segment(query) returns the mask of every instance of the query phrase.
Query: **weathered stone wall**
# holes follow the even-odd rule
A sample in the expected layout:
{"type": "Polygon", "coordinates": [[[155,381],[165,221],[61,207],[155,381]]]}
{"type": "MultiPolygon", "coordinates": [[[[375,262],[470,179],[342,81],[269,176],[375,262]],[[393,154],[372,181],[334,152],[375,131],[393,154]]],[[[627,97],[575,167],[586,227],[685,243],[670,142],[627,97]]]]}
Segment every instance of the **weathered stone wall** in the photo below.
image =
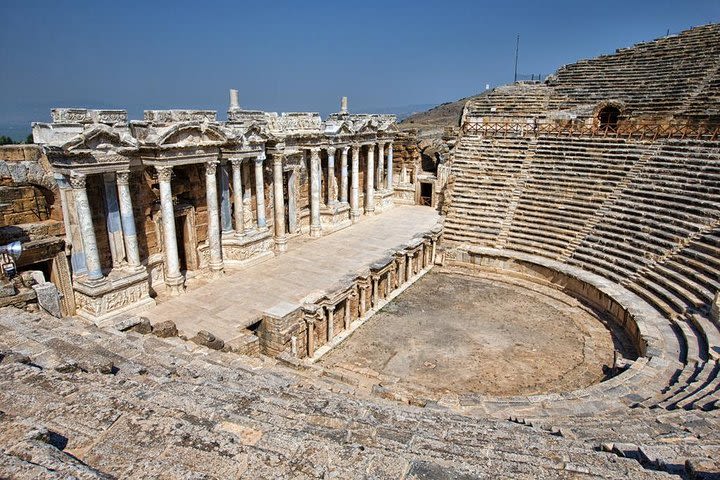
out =
{"type": "Polygon", "coordinates": [[[0,227],[5,226],[39,222],[47,220],[53,220],[62,221],[62,210],[55,181],[51,173],[49,164],[40,147],[31,145],[12,145],[0,147],[0,227]]]}

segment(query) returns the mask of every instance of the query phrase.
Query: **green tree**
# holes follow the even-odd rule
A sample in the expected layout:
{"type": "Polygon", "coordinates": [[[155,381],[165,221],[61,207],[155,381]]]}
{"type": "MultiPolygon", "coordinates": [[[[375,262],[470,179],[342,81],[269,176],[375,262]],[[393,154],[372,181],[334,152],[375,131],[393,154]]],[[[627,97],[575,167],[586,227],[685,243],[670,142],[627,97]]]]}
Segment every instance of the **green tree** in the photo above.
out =
{"type": "Polygon", "coordinates": [[[0,145],[7,145],[14,144],[14,141],[9,137],[4,135],[0,135],[0,145]]]}
{"type": "Polygon", "coordinates": [[[32,144],[34,143],[33,138],[33,136],[31,132],[26,138],[25,141],[26,144],[32,144]]]}

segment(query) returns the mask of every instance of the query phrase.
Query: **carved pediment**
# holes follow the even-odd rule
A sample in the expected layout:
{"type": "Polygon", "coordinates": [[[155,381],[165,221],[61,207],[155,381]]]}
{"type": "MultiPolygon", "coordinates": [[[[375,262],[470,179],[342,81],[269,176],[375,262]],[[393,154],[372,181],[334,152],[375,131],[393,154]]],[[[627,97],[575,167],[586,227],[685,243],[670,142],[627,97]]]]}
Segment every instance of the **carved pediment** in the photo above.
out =
{"type": "Polygon", "coordinates": [[[227,142],[228,138],[222,130],[216,126],[206,124],[174,125],[158,139],[157,144],[164,146],[194,146],[223,143],[227,142]]]}
{"type": "Polygon", "coordinates": [[[362,133],[375,132],[378,130],[378,123],[375,119],[370,119],[359,127],[357,130],[358,133],[362,133]]]}
{"type": "Polygon", "coordinates": [[[398,133],[399,131],[398,127],[397,127],[396,123],[392,123],[388,125],[381,128],[382,131],[389,133],[398,133]]]}
{"type": "Polygon", "coordinates": [[[242,140],[243,144],[258,144],[266,142],[268,140],[268,136],[263,132],[262,128],[256,125],[252,125],[242,136],[242,140]]]}
{"type": "Polygon", "coordinates": [[[325,133],[331,135],[352,135],[354,132],[352,125],[345,121],[338,123],[331,123],[329,122],[326,124],[325,133]]]}
{"type": "Polygon", "coordinates": [[[122,149],[136,149],[139,143],[127,132],[117,131],[106,125],[98,125],[76,136],[63,145],[63,150],[68,151],[95,150],[100,150],[104,151],[122,149]]]}

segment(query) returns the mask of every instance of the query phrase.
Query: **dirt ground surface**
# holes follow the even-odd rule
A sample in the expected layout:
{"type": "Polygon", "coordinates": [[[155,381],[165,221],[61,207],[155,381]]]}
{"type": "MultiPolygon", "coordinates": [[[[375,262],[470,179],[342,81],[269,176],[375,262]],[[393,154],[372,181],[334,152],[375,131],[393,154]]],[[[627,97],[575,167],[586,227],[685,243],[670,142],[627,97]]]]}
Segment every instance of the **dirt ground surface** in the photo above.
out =
{"type": "Polygon", "coordinates": [[[434,395],[471,392],[489,395],[524,395],[575,390],[598,382],[604,378],[603,366],[612,366],[614,346],[612,335],[606,326],[577,301],[556,291],[539,287],[534,291],[506,282],[449,272],[431,271],[380,311],[343,343],[320,360],[319,365],[345,375],[362,375],[434,395]]]}

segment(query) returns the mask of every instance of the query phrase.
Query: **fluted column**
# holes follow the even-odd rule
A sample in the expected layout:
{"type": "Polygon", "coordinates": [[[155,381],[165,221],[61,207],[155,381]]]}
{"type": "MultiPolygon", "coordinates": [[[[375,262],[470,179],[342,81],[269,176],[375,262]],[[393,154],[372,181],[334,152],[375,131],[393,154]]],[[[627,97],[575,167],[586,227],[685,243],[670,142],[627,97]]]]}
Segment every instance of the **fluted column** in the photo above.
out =
{"type": "Polygon", "coordinates": [[[360,212],[359,199],[359,165],[360,145],[353,145],[352,149],[351,184],[351,196],[350,201],[351,215],[351,219],[353,223],[357,222],[361,214],[360,212]]]}
{"type": "Polygon", "coordinates": [[[87,279],[92,283],[99,283],[104,281],[92,218],[92,215],[87,195],[85,174],[73,173],[70,178],[71,186],[73,190],[75,205],[86,264],[88,272],[87,279]]]}
{"type": "Polygon", "coordinates": [[[208,230],[209,262],[210,271],[216,275],[222,273],[223,269],[222,249],[220,235],[221,234],[219,213],[217,185],[217,174],[218,160],[211,160],[206,163],[206,197],[208,221],[208,230]]]}
{"type": "Polygon", "coordinates": [[[178,294],[182,289],[183,279],[180,270],[177,241],[171,185],[172,166],[160,166],[157,167],[160,190],[160,199],[161,203],[165,257],[165,282],[171,294],[178,294]]]}
{"type": "Polygon", "coordinates": [[[258,230],[263,231],[267,230],[266,216],[265,213],[264,188],[263,163],[265,159],[264,153],[256,158],[255,163],[256,196],[257,222],[258,230]]]}
{"type": "Polygon", "coordinates": [[[368,144],[367,162],[366,183],[365,206],[365,213],[369,215],[373,214],[375,209],[374,192],[374,178],[375,174],[374,155],[374,144],[368,144]]]}
{"type": "Polygon", "coordinates": [[[123,240],[123,234],[120,216],[119,206],[115,176],[113,172],[102,173],[104,188],[105,205],[106,217],[106,224],[113,268],[119,268],[124,263],[125,255],[123,240]]]}
{"type": "Polygon", "coordinates": [[[385,144],[384,142],[383,142],[379,142],[378,145],[377,171],[377,180],[376,185],[378,190],[382,190],[385,184],[384,181],[385,144]]]}
{"type": "Polygon", "coordinates": [[[137,239],[132,200],[129,187],[129,178],[130,172],[127,170],[117,172],[117,186],[119,202],[120,216],[125,246],[126,257],[130,268],[139,271],[144,269],[140,261],[139,250],[137,239]]]}
{"type": "Polygon", "coordinates": [[[348,199],[348,154],[349,146],[342,147],[341,160],[341,172],[340,195],[340,202],[347,205],[348,199]]]}
{"type": "Polygon", "coordinates": [[[310,197],[311,202],[310,235],[314,237],[318,237],[321,235],[320,212],[320,152],[318,148],[313,148],[311,151],[310,164],[310,197]]]}
{"type": "Polygon", "coordinates": [[[283,252],[287,250],[287,239],[285,227],[285,212],[284,203],[283,180],[283,156],[276,153],[273,157],[273,177],[274,199],[274,214],[275,236],[275,243],[278,251],[283,252]]]}
{"type": "Polygon", "coordinates": [[[228,235],[233,233],[232,216],[230,202],[230,176],[228,170],[228,165],[221,163],[219,167],[220,203],[220,217],[222,233],[224,235],[228,235]]]}
{"type": "Polygon", "coordinates": [[[389,142],[388,148],[387,159],[386,183],[386,188],[390,191],[394,191],[393,178],[393,143],[389,142]]]}
{"type": "Polygon", "coordinates": [[[230,160],[232,171],[233,197],[233,206],[234,224],[236,235],[242,235],[244,232],[244,216],[242,170],[242,160],[235,158],[230,160]]]}
{"type": "Polygon", "coordinates": [[[329,147],[327,150],[328,155],[327,172],[327,191],[328,205],[333,205],[337,203],[336,189],[335,164],[335,157],[336,149],[333,147],[329,147]]]}

